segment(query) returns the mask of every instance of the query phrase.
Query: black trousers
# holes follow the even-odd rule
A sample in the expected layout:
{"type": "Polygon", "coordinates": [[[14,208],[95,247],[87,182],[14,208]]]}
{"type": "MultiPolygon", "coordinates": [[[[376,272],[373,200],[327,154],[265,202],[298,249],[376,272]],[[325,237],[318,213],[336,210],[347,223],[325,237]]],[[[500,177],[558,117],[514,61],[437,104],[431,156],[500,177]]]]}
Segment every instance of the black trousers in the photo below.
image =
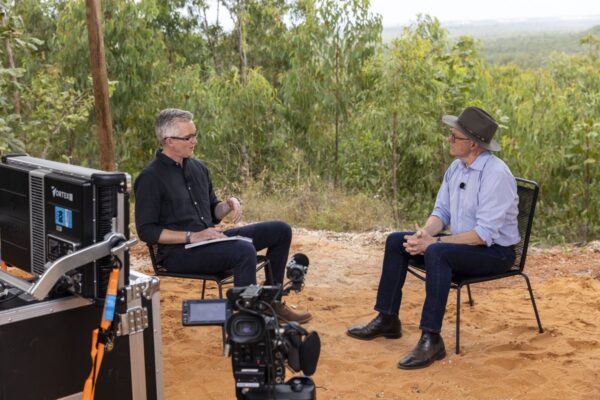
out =
{"type": "Polygon", "coordinates": [[[280,221],[268,221],[231,229],[223,233],[228,236],[240,235],[254,239],[252,243],[244,241],[230,241],[200,246],[187,250],[183,247],[171,250],[162,261],[163,266],[172,272],[185,273],[210,274],[229,270],[233,270],[234,286],[245,286],[256,283],[256,252],[267,248],[266,256],[270,262],[274,280],[266,284],[275,284],[283,282],[285,267],[289,252],[292,236],[292,229],[287,223],[280,221]]]}
{"type": "Polygon", "coordinates": [[[424,266],[426,270],[426,296],[421,315],[420,330],[439,333],[441,329],[453,273],[473,277],[495,274],[504,272],[511,268],[515,258],[514,246],[507,246],[493,245],[489,247],[446,243],[434,243],[429,246],[423,256],[411,256],[404,248],[405,237],[415,232],[397,232],[389,235],[386,242],[382,271],[377,296],[375,310],[381,313],[391,315],[398,315],[402,299],[402,290],[405,280],[409,261],[418,265],[424,266]]]}

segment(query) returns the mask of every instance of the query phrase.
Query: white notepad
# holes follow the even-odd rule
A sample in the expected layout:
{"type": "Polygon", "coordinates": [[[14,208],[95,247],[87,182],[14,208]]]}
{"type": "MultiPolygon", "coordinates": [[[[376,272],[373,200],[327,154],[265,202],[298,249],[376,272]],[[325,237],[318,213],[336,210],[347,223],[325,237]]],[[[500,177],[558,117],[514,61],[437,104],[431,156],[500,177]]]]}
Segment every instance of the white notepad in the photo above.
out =
{"type": "Polygon", "coordinates": [[[230,237],[221,238],[209,239],[204,241],[192,243],[185,245],[185,249],[188,249],[193,248],[199,246],[207,245],[215,243],[231,241],[240,240],[245,241],[251,243],[254,241],[250,238],[242,236],[232,236],[230,237]]]}

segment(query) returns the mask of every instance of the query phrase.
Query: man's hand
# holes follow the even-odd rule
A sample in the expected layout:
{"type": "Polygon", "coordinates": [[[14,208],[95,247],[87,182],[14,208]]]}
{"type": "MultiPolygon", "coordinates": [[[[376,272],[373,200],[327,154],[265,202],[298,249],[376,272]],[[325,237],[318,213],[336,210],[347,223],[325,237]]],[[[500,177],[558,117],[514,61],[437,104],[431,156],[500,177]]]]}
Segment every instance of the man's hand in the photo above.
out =
{"type": "Polygon", "coordinates": [[[239,223],[241,219],[242,215],[241,205],[239,201],[236,197],[229,197],[226,202],[230,210],[233,214],[232,215],[232,222],[235,224],[239,223]]]}
{"type": "Polygon", "coordinates": [[[221,220],[231,213],[232,213],[231,219],[232,223],[236,224],[240,222],[242,216],[241,205],[239,199],[235,197],[229,197],[227,200],[219,202],[216,207],[214,211],[215,215],[217,219],[221,220]]]}
{"type": "Polygon", "coordinates": [[[428,246],[437,240],[427,232],[427,230],[420,228],[418,225],[415,234],[406,237],[406,241],[403,245],[408,253],[414,256],[424,254],[428,246]]]}
{"type": "Polygon", "coordinates": [[[208,228],[201,231],[192,233],[190,242],[192,243],[199,242],[211,239],[223,238],[228,237],[221,232],[213,228],[208,228]]]}

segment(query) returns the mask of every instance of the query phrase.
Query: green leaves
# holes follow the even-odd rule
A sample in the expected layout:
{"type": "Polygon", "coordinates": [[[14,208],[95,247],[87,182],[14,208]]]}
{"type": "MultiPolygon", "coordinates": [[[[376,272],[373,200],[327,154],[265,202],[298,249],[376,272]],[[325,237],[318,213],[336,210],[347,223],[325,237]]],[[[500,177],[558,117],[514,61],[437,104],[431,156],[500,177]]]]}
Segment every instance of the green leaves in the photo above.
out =
{"type": "MultiPolygon", "coordinates": [[[[206,0],[103,0],[103,23],[118,167],[135,176],[152,157],[157,146],[152,124],[158,111],[169,106],[192,110],[200,137],[195,154],[209,165],[217,186],[241,191],[246,185],[260,185],[261,192],[294,195],[306,188],[335,189],[364,199],[359,207],[375,198],[392,211],[396,227],[407,227],[409,222],[422,220],[429,213],[444,170],[451,161],[446,144],[447,128],[439,122],[443,114],[457,114],[467,105],[477,105],[491,112],[501,125],[496,137],[503,149],[499,154],[515,174],[541,182],[542,192],[534,233],[549,240],[590,240],[600,236],[600,66],[597,34],[593,31],[581,43],[586,52],[575,56],[556,55],[540,69],[523,69],[515,65],[493,66],[482,61],[479,42],[468,36],[451,39],[438,20],[423,14],[396,39],[385,45],[381,39],[381,17],[370,13],[367,0],[249,0],[220,2],[221,20],[227,19],[226,8],[243,12],[244,47],[248,66],[246,83],[239,81],[238,33],[206,18],[206,0]]],[[[8,69],[4,44],[0,49],[0,152],[28,150],[32,155],[98,167],[84,0],[21,0],[9,3],[0,1],[0,14],[9,17],[0,27],[0,41],[11,39],[16,65],[8,69]],[[13,104],[15,89],[21,92],[21,116],[15,115],[13,104]]],[[[320,217],[324,211],[314,209],[315,225],[356,226],[342,223],[339,216],[320,217]]],[[[311,207],[309,195],[296,207],[299,214],[311,207]]]]}

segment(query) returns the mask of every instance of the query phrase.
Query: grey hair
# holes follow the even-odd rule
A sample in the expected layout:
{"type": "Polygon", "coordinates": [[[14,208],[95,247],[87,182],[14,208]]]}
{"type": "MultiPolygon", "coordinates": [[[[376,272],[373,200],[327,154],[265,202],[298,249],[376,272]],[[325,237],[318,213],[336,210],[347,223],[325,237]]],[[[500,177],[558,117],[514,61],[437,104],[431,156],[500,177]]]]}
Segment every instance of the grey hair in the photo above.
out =
{"type": "Polygon", "coordinates": [[[173,136],[175,134],[174,130],[178,122],[190,122],[193,118],[193,114],[188,111],[173,108],[169,108],[161,111],[157,114],[155,124],[155,131],[156,137],[160,144],[162,144],[165,138],[169,136],[173,136]]]}

